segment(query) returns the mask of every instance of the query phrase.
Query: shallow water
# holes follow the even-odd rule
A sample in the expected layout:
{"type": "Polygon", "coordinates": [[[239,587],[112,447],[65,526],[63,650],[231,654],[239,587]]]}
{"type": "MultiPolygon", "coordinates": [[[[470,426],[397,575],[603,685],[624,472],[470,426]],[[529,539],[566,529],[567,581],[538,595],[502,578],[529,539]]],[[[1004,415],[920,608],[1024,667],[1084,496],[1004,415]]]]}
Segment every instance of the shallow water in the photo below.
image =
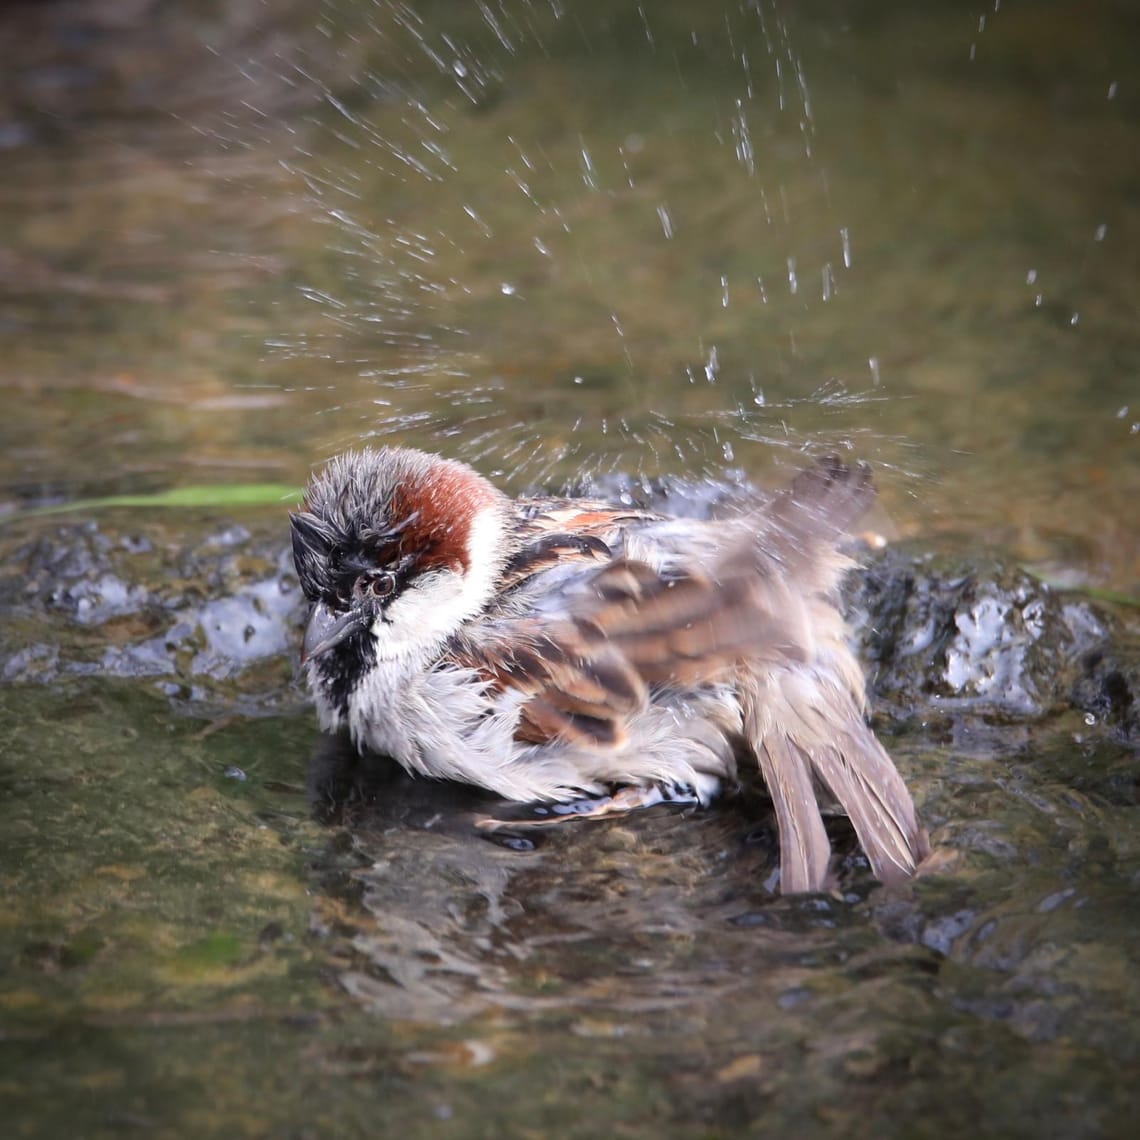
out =
{"type": "MultiPolygon", "coordinates": [[[[849,449],[875,463],[884,506],[879,528],[960,553],[993,547],[1059,581],[1135,593],[1140,583],[1140,335],[1136,321],[1140,105],[1133,78],[1140,26],[1125,7],[1066,2],[1032,7],[686,4],[312,5],[38,5],[1,14],[0,327],[5,335],[0,462],[4,556],[58,524],[20,516],[21,507],[200,483],[302,482],[313,465],[349,442],[400,439],[471,459],[515,488],[620,472],[762,479],[808,452],[849,449]]],[[[871,1134],[1128,1135],[1139,1088],[1136,752],[1103,727],[1061,710],[1041,721],[967,708],[880,725],[945,853],[942,871],[895,895],[869,888],[853,855],[843,896],[774,899],[771,825],[757,789],[706,814],[656,809],[631,820],[570,826],[518,851],[473,836],[463,794],[308,769],[316,735],[286,657],[195,689],[99,678],[98,661],[165,611],[164,582],[183,547],[207,546],[232,522],[273,535],[282,507],[98,515],[102,534],[150,550],[136,572],[152,593],[142,617],[102,614],[80,627],[58,616],[36,636],[92,663],[85,676],[1,692],[0,1096],[18,1135],[584,1135],[871,1134]]],[[[171,654],[213,653],[191,630],[171,654]]],[[[9,596],[9,630],[38,621],[9,596]]]]}
{"type": "Polygon", "coordinates": [[[850,447],[878,462],[885,501],[902,532],[962,531],[1074,576],[1128,588],[1138,581],[1133,504],[1140,478],[1135,298],[1137,96],[1127,76],[1138,32],[1126,9],[1061,2],[980,13],[960,4],[851,9],[838,5],[613,5],[476,9],[358,3],[280,8],[273,20],[245,4],[214,20],[154,11],[145,25],[44,18],[40,36],[10,26],[5,37],[13,68],[0,230],[8,401],[0,475],[15,500],[183,482],[280,477],[298,483],[327,452],[371,435],[442,446],[522,484],[607,469],[760,473],[791,449],[850,447]]]}
{"type": "Polygon", "coordinates": [[[1127,1135],[1135,1101],[1137,856],[1134,755],[1106,740],[1073,746],[1073,724],[1030,735],[1015,756],[976,755],[920,731],[889,739],[949,860],[940,873],[893,895],[850,875],[843,895],[780,900],[769,892],[775,842],[765,802],[752,790],[710,812],[653,810],[623,821],[560,827],[528,851],[489,844],[469,827],[477,797],[396,777],[357,782],[328,761],[305,779],[314,733],[307,715],[209,722],[172,714],[164,700],[111,684],[58,693],[24,688],[4,692],[5,847],[3,1093],[17,1135],[301,1135],[597,1133],[716,1135],[764,1129],[838,1135],[942,1135],[952,1126],[1006,1136],[1127,1135]]]}

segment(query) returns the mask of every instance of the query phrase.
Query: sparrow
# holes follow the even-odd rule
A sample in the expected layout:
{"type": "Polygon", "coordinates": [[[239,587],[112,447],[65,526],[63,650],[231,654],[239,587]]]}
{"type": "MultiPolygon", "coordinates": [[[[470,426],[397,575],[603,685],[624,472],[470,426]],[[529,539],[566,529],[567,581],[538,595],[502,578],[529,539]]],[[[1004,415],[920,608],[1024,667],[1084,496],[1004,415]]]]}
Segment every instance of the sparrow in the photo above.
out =
{"type": "Polygon", "coordinates": [[[737,779],[738,764],[757,762],[776,811],[782,893],[816,892],[833,885],[832,855],[816,790],[828,792],[848,815],[876,876],[888,884],[908,878],[930,849],[903,778],[865,721],[864,675],[850,647],[837,589],[852,560],[839,547],[875,494],[868,466],[830,459],[804,471],[767,501],[734,517],[697,521],[588,499],[510,498],[467,464],[407,448],[385,447],[342,453],[310,480],[301,509],[290,516],[294,563],[309,611],[301,658],[323,731],[349,734],[357,751],[391,756],[411,774],[472,784],[515,802],[548,804],[553,818],[624,811],[671,799],[706,804],[737,779]]]}

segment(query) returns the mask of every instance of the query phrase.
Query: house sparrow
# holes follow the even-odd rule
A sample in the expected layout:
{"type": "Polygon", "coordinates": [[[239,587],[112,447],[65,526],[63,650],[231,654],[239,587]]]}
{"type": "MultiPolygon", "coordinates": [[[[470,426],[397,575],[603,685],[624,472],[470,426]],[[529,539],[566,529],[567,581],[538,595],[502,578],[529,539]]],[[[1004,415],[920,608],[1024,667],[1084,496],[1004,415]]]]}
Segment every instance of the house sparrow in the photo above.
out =
{"type": "Polygon", "coordinates": [[[850,561],[836,546],[875,495],[868,467],[831,460],[807,470],[755,512],[713,522],[669,517],[596,501],[508,497],[466,464],[402,447],[341,454],[310,482],[302,509],[291,516],[293,554],[302,589],[312,605],[301,653],[324,731],[348,731],[357,748],[391,756],[413,774],[467,782],[515,801],[550,803],[555,814],[601,814],[681,797],[705,803],[736,776],[738,757],[756,759],[774,803],[780,833],[781,889],[786,893],[820,890],[830,883],[830,847],[815,795],[818,780],[845,809],[878,878],[894,882],[909,876],[930,850],[907,787],[864,720],[864,676],[848,645],[836,589],[850,561]]]}

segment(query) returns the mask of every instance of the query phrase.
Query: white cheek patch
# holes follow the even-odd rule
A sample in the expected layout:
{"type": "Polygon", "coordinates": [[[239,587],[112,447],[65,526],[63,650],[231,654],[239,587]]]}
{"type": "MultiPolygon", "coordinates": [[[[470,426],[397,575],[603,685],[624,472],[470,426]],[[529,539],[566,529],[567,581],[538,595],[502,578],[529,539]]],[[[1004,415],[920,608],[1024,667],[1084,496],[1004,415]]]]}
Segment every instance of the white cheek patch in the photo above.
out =
{"type": "Polygon", "coordinates": [[[441,570],[424,576],[390,604],[372,626],[378,658],[382,660],[406,656],[434,647],[451,635],[468,615],[463,600],[463,582],[460,576],[448,570],[441,570]]]}
{"type": "Polygon", "coordinates": [[[384,660],[412,655],[429,654],[457,631],[463,623],[483,611],[493,596],[502,561],[502,532],[499,517],[489,510],[475,517],[469,539],[469,572],[465,575],[444,568],[416,578],[372,626],[378,659],[384,660]]]}

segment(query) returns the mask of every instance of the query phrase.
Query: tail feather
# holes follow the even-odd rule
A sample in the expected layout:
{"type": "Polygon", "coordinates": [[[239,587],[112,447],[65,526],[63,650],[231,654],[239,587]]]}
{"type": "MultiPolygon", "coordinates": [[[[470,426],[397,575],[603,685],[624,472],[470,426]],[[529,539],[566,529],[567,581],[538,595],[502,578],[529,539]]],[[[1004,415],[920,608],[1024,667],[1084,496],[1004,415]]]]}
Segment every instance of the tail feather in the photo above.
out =
{"type": "Polygon", "coordinates": [[[755,672],[746,686],[745,732],[757,757],[776,812],[780,835],[782,893],[824,890],[829,885],[831,849],[816,796],[815,778],[830,791],[849,817],[876,876],[885,883],[897,883],[909,877],[930,851],[927,833],[918,820],[911,795],[892,760],[862,718],[854,692],[843,683],[846,649],[835,659],[816,660],[814,668],[790,668],[762,675],[755,672]]]}
{"type": "Polygon", "coordinates": [[[771,733],[757,750],[760,766],[776,812],[780,849],[780,880],[782,893],[787,894],[819,891],[829,884],[830,844],[824,828],[813,786],[810,762],[795,743],[780,733],[771,733]]]}
{"type": "Polygon", "coordinates": [[[852,707],[848,726],[835,732],[832,743],[812,751],[812,764],[819,777],[839,802],[850,819],[877,878],[886,883],[900,882],[911,876],[919,863],[929,852],[927,833],[918,822],[912,798],[892,759],[852,707]]]}

